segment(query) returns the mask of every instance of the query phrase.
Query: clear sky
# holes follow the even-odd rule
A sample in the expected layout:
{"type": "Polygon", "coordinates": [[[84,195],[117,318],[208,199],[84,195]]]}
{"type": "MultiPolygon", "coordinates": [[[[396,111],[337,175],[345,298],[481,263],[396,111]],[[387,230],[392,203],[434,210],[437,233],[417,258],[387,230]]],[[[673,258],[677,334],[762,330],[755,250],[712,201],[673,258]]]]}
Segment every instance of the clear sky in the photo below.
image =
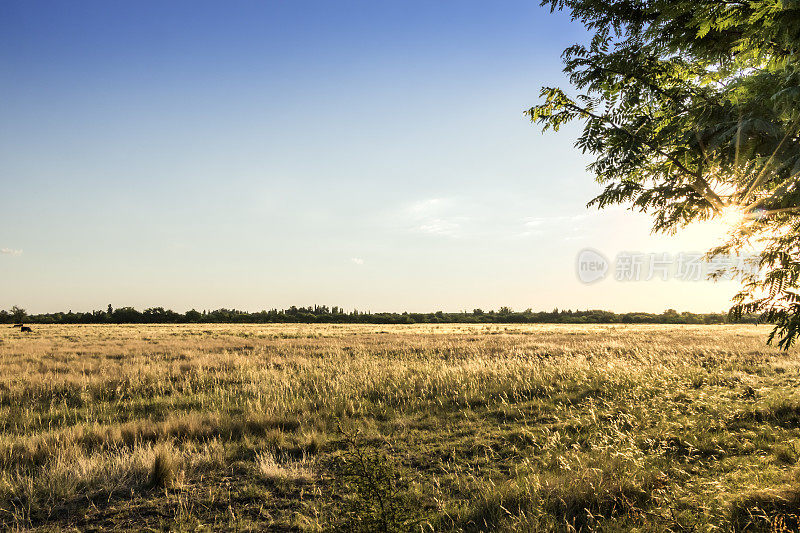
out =
{"type": "Polygon", "coordinates": [[[584,206],[600,189],[584,168],[589,161],[573,146],[578,126],[543,136],[522,113],[536,102],[540,85],[567,85],[561,71],[560,51],[585,37],[580,26],[529,1],[216,1],[58,2],[3,0],[0,9],[0,309],[20,304],[31,312],[101,309],[107,306],[259,309],[319,303],[374,311],[550,308],[717,311],[726,308],[735,284],[670,280],[620,282],[610,278],[586,286],[575,275],[576,254],[588,246],[612,259],[620,251],[655,252],[705,251],[707,228],[676,239],[650,235],[648,219],[621,211],[592,211],[584,206]]]}

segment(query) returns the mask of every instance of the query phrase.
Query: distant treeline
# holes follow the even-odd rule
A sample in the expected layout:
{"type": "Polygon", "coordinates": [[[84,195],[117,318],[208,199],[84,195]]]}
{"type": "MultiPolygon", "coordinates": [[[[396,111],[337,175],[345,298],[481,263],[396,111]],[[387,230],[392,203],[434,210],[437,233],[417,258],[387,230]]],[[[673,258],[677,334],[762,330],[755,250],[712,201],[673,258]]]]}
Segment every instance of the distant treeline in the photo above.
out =
{"type": "MultiPolygon", "coordinates": [[[[326,323],[403,324],[448,323],[556,323],[579,324],[617,323],[624,324],[719,324],[732,322],[727,313],[698,314],[670,309],[659,314],[640,312],[618,313],[601,310],[572,310],[534,311],[530,309],[518,312],[504,306],[496,311],[479,310],[456,312],[404,313],[347,311],[335,306],[292,307],[281,310],[275,309],[256,312],[248,312],[231,309],[219,309],[211,311],[192,310],[182,313],[160,307],[150,308],[140,311],[130,307],[114,309],[109,304],[108,309],[88,312],[63,312],[29,315],[16,306],[9,311],[0,311],[0,323],[24,322],[43,324],[100,324],[191,323],[326,323]]],[[[736,322],[757,323],[757,317],[752,316],[736,322]]]]}

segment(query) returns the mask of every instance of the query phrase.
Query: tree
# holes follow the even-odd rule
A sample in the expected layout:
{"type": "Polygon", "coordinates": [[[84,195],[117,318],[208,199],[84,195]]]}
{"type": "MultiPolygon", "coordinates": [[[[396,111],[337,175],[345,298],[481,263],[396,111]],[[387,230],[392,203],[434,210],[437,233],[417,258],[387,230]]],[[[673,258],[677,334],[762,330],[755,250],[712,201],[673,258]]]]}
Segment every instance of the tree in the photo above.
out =
{"type": "Polygon", "coordinates": [[[27,315],[26,310],[17,306],[13,306],[10,311],[10,313],[15,323],[23,323],[27,315]]]}
{"type": "Polygon", "coordinates": [[[571,120],[583,121],[583,131],[575,145],[595,158],[589,168],[606,188],[588,204],[601,208],[618,203],[651,215],[656,232],[675,232],[693,221],[722,217],[733,226],[726,243],[710,251],[710,256],[755,249],[760,272],[739,271],[744,283],[731,311],[735,318],[747,313],[761,313],[764,320],[777,324],[768,341],[778,340],[779,347],[789,348],[800,331],[800,167],[800,1],[789,0],[543,0],[553,10],[567,10],[592,33],[589,42],[568,47],[563,54],[565,69],[577,95],[553,86],[541,89],[542,103],[526,111],[532,121],[554,131],[571,120]]]}

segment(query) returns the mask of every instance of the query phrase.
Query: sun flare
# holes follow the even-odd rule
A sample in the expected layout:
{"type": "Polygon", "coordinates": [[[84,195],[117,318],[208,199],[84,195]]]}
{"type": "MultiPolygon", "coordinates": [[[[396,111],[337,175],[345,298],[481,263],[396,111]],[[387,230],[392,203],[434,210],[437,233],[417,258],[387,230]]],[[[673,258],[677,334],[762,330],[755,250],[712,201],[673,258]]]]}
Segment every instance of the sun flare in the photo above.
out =
{"type": "Polygon", "coordinates": [[[721,213],[717,218],[720,225],[728,233],[733,232],[740,228],[746,221],[748,217],[743,207],[738,205],[728,205],[722,209],[721,213]]]}
{"type": "Polygon", "coordinates": [[[743,207],[736,205],[729,205],[721,209],[720,213],[709,219],[693,223],[687,229],[684,240],[686,243],[705,250],[709,248],[718,246],[722,244],[747,223],[749,218],[743,207]]]}

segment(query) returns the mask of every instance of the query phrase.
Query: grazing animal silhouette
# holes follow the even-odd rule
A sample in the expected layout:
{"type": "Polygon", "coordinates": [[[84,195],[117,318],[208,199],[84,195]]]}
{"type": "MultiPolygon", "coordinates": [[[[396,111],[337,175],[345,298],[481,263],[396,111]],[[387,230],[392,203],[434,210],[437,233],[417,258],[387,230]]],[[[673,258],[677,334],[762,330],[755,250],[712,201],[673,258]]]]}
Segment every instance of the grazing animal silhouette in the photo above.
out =
{"type": "Polygon", "coordinates": [[[19,323],[21,324],[15,324],[11,326],[13,327],[19,327],[19,328],[23,327],[23,324],[19,323]]]}
{"type": "Polygon", "coordinates": [[[30,327],[26,326],[21,326],[20,329],[21,332],[32,332],[32,330],[30,327]]]}

